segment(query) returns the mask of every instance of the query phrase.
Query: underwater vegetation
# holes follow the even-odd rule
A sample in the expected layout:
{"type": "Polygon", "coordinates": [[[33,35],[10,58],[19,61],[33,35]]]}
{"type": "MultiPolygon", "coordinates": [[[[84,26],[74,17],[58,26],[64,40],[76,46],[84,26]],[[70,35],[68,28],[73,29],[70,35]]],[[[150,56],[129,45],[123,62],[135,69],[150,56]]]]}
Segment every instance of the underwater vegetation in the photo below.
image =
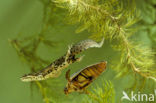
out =
{"type": "MultiPolygon", "coordinates": [[[[15,49],[21,61],[27,64],[29,68],[32,73],[39,71],[41,71],[53,61],[45,59],[38,54],[38,50],[41,44],[45,46],[45,47],[54,48],[59,45],[59,43],[50,39],[47,35],[53,35],[50,30],[54,27],[58,28],[62,28],[68,25],[75,25],[76,27],[75,32],[79,34],[83,32],[91,39],[95,41],[100,42],[104,38],[105,40],[116,54],[111,54],[119,57],[116,59],[112,59],[110,64],[108,61],[109,66],[110,65],[109,69],[115,70],[115,81],[117,81],[121,78],[128,77],[132,78],[133,82],[130,86],[123,91],[130,93],[131,90],[136,91],[140,91],[144,92],[150,88],[149,92],[154,91],[156,86],[156,22],[156,4],[155,0],[38,0],[44,5],[43,12],[43,22],[42,27],[40,33],[27,37],[20,38],[18,37],[9,41],[15,49]],[[150,42],[145,43],[141,38],[146,38],[150,42]],[[62,22],[65,24],[58,24],[62,22]]],[[[96,82],[96,85],[90,83],[90,87],[88,89],[88,93],[82,94],[85,98],[78,102],[76,100],[74,101],[75,96],[71,93],[69,98],[63,94],[58,94],[55,90],[63,91],[62,85],[65,83],[59,84],[60,81],[54,79],[52,82],[46,80],[40,81],[34,81],[29,84],[31,84],[38,88],[43,98],[43,102],[48,103],[69,103],[72,97],[74,103],[114,103],[125,102],[120,100],[120,98],[116,98],[117,94],[115,90],[117,86],[113,84],[114,80],[110,80],[100,79],[100,82],[96,82]],[[62,98],[57,101],[57,95],[62,96],[62,98]]],[[[55,56],[51,53],[51,57],[55,56]]],[[[77,35],[74,36],[77,38],[77,35]]]]}
{"type": "Polygon", "coordinates": [[[101,80],[103,84],[100,86],[97,85],[91,89],[93,89],[93,91],[88,93],[88,95],[86,95],[85,99],[84,97],[84,102],[82,103],[114,103],[115,101],[115,91],[113,85],[110,81],[102,80],[101,80]]]}

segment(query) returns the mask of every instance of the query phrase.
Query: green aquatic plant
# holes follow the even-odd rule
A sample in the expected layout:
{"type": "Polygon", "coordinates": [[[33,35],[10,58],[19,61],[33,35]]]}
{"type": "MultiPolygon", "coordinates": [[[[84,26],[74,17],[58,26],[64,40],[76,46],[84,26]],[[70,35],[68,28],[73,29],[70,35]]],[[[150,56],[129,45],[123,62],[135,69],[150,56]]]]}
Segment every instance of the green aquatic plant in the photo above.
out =
{"type": "MultiPolygon", "coordinates": [[[[16,39],[12,40],[9,40],[12,45],[15,49],[17,53],[21,60],[22,61],[27,64],[28,64],[28,65],[30,68],[31,72],[34,72],[43,68],[44,68],[44,65],[48,65],[50,62],[41,58],[37,55],[36,56],[36,51],[38,47],[42,40],[39,39],[41,38],[32,37],[28,37],[30,38],[24,38],[24,41],[23,39],[21,40],[16,39]]],[[[43,97],[43,99],[45,102],[46,103],[50,103],[50,101],[47,96],[47,92],[45,87],[47,87],[46,84],[47,86],[46,82],[35,82],[30,84],[35,84],[37,86],[41,93],[43,97]]],[[[49,45],[51,44],[50,42],[49,45]]]]}
{"type": "MultiPolygon", "coordinates": [[[[37,51],[40,45],[48,46],[53,49],[57,43],[54,41],[49,39],[48,36],[53,34],[50,33],[51,29],[58,26],[62,28],[69,24],[76,25],[77,29],[74,32],[79,33],[84,32],[91,35],[88,37],[98,41],[99,41],[104,37],[109,43],[119,57],[117,60],[112,60],[113,63],[111,65],[113,70],[115,70],[117,74],[116,77],[120,78],[129,75],[133,76],[134,82],[130,88],[126,88],[126,90],[134,90],[138,88],[143,89],[148,85],[148,81],[155,83],[156,79],[156,73],[155,64],[156,56],[155,52],[156,52],[155,46],[156,42],[155,31],[155,15],[153,15],[156,11],[154,10],[155,6],[154,1],[148,1],[142,0],[143,4],[142,8],[146,9],[138,13],[139,9],[137,7],[139,0],[77,0],[39,0],[43,5],[43,22],[41,30],[39,34],[32,36],[28,37],[24,37],[24,39],[18,38],[9,41],[13,46],[17,52],[18,56],[21,58],[22,62],[25,62],[30,67],[31,73],[42,69],[52,61],[41,58],[37,53],[37,51]],[[140,33],[137,31],[146,31],[149,38],[152,44],[145,45],[142,43],[137,41],[136,38],[140,33]],[[148,15],[149,19],[141,18],[141,15],[148,15]],[[68,23],[67,24],[59,25],[60,22],[68,23]],[[151,12],[145,12],[147,7],[151,12]],[[67,17],[64,19],[65,15],[67,17]]],[[[91,91],[87,96],[88,102],[109,103],[114,103],[114,90],[111,82],[106,82],[102,81],[102,86],[93,87],[91,91]]],[[[41,82],[34,82],[33,84],[38,88],[42,95],[45,103],[57,103],[54,99],[56,94],[52,92],[52,87],[56,83],[62,81],[56,80],[52,82],[43,81],[41,82]]]]}
{"type": "Polygon", "coordinates": [[[88,96],[87,94],[84,100],[84,103],[115,103],[115,91],[113,85],[110,81],[102,80],[102,85],[101,86],[97,85],[96,84],[96,88],[95,86],[90,89],[92,90],[88,92],[88,96]]]}
{"type": "Polygon", "coordinates": [[[135,40],[136,33],[135,33],[137,25],[135,25],[138,20],[139,22],[139,14],[140,14],[136,9],[136,7],[135,0],[129,0],[125,2],[124,0],[104,0],[106,1],[98,0],[54,0],[57,6],[68,10],[68,16],[69,20],[67,19],[69,23],[74,24],[78,24],[79,26],[77,30],[75,31],[78,33],[87,30],[91,35],[90,37],[94,39],[98,40],[103,37],[107,40],[111,42],[112,48],[120,53],[120,58],[116,62],[116,64],[114,60],[114,65],[112,65],[112,68],[118,73],[117,77],[121,77],[127,74],[132,74],[140,75],[142,78],[147,79],[151,79],[155,81],[156,81],[156,72],[154,60],[155,51],[152,51],[151,47],[150,46],[146,46],[143,44],[135,40]]]}

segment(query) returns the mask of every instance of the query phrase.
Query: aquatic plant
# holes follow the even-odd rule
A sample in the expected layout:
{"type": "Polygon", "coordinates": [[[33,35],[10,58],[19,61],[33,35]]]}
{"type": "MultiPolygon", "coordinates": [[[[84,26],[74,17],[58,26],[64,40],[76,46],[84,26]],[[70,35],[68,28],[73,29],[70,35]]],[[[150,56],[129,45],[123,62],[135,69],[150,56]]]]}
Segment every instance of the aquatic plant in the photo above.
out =
{"type": "MultiPolygon", "coordinates": [[[[91,35],[90,37],[94,39],[98,40],[103,37],[111,43],[112,47],[115,50],[120,52],[120,57],[115,64],[115,60],[113,66],[112,64],[112,68],[118,73],[117,77],[121,77],[127,74],[134,74],[135,81],[136,80],[138,80],[135,78],[151,79],[155,81],[156,81],[156,72],[154,60],[155,50],[154,52],[148,44],[148,46],[134,39],[137,34],[136,35],[135,31],[140,29],[134,29],[138,27],[139,26],[135,24],[140,20],[140,14],[139,10],[136,9],[136,5],[135,0],[129,0],[125,2],[124,0],[116,1],[118,0],[104,0],[106,1],[98,0],[54,0],[54,1],[57,5],[57,6],[68,10],[68,13],[69,23],[74,24],[79,24],[79,28],[75,31],[78,33],[87,30],[91,35]],[[141,75],[139,76],[135,76],[136,75],[141,75]]],[[[142,83],[138,82],[138,84],[142,85],[142,83]]]]}
{"type": "MultiPolygon", "coordinates": [[[[134,83],[131,87],[126,89],[143,89],[147,85],[146,81],[149,81],[155,84],[156,80],[156,71],[155,67],[156,53],[155,55],[156,48],[155,43],[156,45],[155,28],[155,8],[156,2],[155,4],[154,0],[149,1],[141,0],[143,6],[139,8],[137,5],[140,0],[79,0],[39,0],[44,4],[43,12],[44,10],[43,17],[43,21],[42,28],[39,34],[29,37],[24,37],[24,39],[18,38],[9,41],[12,44],[21,60],[29,65],[31,72],[35,71],[40,70],[52,61],[44,59],[37,54],[37,50],[41,44],[47,45],[53,48],[57,45],[57,42],[49,39],[48,36],[53,34],[50,34],[50,29],[53,27],[57,27],[59,22],[64,22],[63,26],[73,24],[77,26],[76,33],[79,33],[84,31],[91,35],[88,37],[98,41],[100,41],[104,37],[106,41],[108,41],[111,46],[119,57],[117,60],[112,60],[112,69],[116,71],[117,74],[116,77],[120,78],[124,76],[131,75],[134,79],[134,83]],[[149,38],[150,44],[144,44],[136,39],[137,35],[138,37],[141,33],[142,30],[148,33],[146,34],[149,38]],[[141,18],[143,14],[147,18],[141,18]],[[67,17],[64,19],[65,15],[67,17]]],[[[111,93],[114,93],[112,84],[107,82],[102,82],[103,87],[97,86],[96,91],[90,93],[95,95],[88,95],[88,99],[95,101],[99,101],[99,103],[104,103],[100,101],[115,97],[109,97],[111,93]],[[109,92],[108,84],[111,88],[111,92],[107,93],[107,89],[109,92]],[[104,96],[108,96],[108,98],[104,99],[104,96]],[[102,88],[108,88],[104,90],[103,92],[102,88]],[[97,96],[101,94],[102,96],[97,96]]],[[[53,85],[45,80],[41,82],[36,82],[32,83],[37,86],[41,93],[45,102],[45,103],[56,102],[53,98],[55,97],[55,93],[51,94],[52,88],[48,85],[53,85]]],[[[53,80],[53,82],[57,82],[59,80],[53,80]]],[[[114,103],[110,101],[109,103],[114,103]]]]}
{"type": "Polygon", "coordinates": [[[102,80],[100,81],[102,81],[102,85],[101,86],[97,85],[96,84],[96,88],[95,86],[91,88],[91,90],[88,94],[84,99],[84,103],[115,103],[115,91],[113,85],[110,81],[102,80]]]}

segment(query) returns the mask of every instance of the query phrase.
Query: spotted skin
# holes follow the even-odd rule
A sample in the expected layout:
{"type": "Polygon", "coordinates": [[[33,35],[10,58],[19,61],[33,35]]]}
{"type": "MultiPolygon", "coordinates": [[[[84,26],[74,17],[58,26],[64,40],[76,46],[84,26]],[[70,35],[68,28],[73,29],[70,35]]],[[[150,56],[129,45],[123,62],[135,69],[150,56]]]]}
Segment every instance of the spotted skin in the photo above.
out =
{"type": "Polygon", "coordinates": [[[36,81],[45,80],[49,78],[57,77],[61,74],[61,70],[62,70],[67,67],[71,64],[75,62],[81,61],[82,57],[82,56],[78,58],[74,58],[76,57],[72,55],[68,55],[70,56],[66,59],[66,55],[62,57],[52,63],[48,66],[42,70],[36,73],[33,73],[25,75],[22,77],[21,76],[21,80],[27,82],[32,81],[36,81]]]}
{"type": "Polygon", "coordinates": [[[58,77],[61,73],[62,70],[66,68],[71,64],[75,62],[80,62],[82,60],[83,56],[77,57],[76,59],[76,54],[78,54],[85,50],[89,48],[96,47],[101,47],[103,43],[103,39],[99,44],[92,40],[88,39],[88,40],[81,41],[81,42],[76,44],[72,46],[70,46],[69,45],[68,50],[66,54],[55,61],[48,66],[46,67],[42,70],[38,72],[25,75],[22,78],[21,76],[21,80],[27,82],[32,81],[36,81],[45,80],[49,78],[51,78],[58,77]]]}
{"type": "Polygon", "coordinates": [[[71,53],[71,54],[75,55],[80,53],[85,50],[89,48],[97,47],[98,48],[102,47],[104,41],[104,37],[100,43],[98,43],[90,39],[88,39],[76,44],[77,45],[72,46],[70,51],[71,53]]]}

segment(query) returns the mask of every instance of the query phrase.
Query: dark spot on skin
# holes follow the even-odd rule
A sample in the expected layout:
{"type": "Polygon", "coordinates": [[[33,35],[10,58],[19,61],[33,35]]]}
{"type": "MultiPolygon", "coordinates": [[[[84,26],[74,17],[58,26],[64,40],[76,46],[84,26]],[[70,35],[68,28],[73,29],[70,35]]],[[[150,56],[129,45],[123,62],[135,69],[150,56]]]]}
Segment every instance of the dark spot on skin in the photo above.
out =
{"type": "Polygon", "coordinates": [[[73,52],[71,49],[70,53],[72,54],[73,52]]]}
{"type": "Polygon", "coordinates": [[[48,73],[51,73],[52,71],[53,70],[48,70],[48,73]]]}
{"type": "Polygon", "coordinates": [[[44,78],[47,74],[48,73],[46,73],[41,74],[43,75],[44,78]]]}
{"type": "Polygon", "coordinates": [[[58,67],[59,69],[59,66],[53,68],[56,70],[57,70],[58,67]]]}
{"type": "Polygon", "coordinates": [[[54,64],[58,66],[62,64],[65,60],[65,57],[64,56],[54,62],[54,64]]]}

